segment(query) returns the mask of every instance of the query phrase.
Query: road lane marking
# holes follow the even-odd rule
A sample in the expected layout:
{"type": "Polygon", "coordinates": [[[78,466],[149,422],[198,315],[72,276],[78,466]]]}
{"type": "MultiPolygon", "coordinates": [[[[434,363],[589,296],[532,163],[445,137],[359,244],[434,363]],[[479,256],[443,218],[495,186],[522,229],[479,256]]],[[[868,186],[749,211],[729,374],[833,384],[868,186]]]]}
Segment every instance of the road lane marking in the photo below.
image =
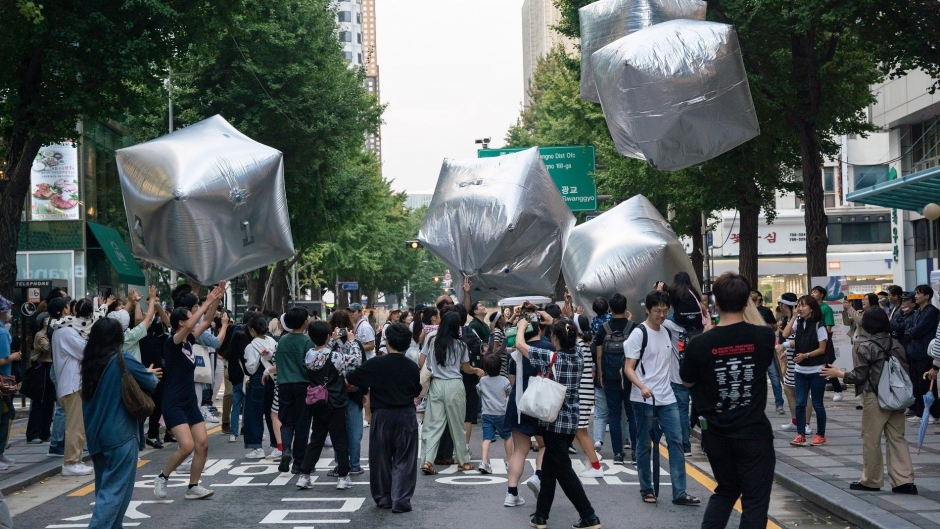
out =
{"type": "MultiPolygon", "coordinates": [[[[68,497],[82,497],[94,492],[95,488],[94,482],[93,482],[69,494],[68,493],[68,497]]],[[[139,460],[136,468],[139,468],[150,462],[150,460],[139,460]]]]}

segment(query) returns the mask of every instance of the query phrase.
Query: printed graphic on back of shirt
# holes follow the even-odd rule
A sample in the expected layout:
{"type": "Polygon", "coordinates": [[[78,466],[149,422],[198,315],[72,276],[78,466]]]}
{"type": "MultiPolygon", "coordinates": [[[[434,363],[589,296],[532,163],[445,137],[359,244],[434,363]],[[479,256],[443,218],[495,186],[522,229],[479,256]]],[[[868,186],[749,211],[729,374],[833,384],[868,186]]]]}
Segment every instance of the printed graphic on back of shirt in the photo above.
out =
{"type": "Polygon", "coordinates": [[[754,355],[755,351],[755,344],[751,343],[715,348],[711,350],[714,357],[714,368],[720,401],[716,405],[716,410],[726,409],[731,410],[750,405],[753,397],[751,393],[755,377],[756,359],[754,355]]]}

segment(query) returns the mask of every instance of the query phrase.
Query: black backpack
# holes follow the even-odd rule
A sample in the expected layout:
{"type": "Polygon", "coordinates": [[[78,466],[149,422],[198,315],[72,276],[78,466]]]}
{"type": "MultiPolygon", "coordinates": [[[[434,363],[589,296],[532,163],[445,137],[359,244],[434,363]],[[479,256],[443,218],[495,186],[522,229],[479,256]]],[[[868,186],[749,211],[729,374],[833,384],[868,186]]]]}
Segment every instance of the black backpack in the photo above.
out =
{"type": "Polygon", "coordinates": [[[601,356],[602,368],[605,380],[621,380],[623,367],[625,359],[625,343],[629,335],[637,326],[634,322],[628,320],[627,327],[622,331],[614,331],[610,326],[608,321],[603,324],[605,335],[602,347],[602,354],[601,356]]]}
{"type": "Polygon", "coordinates": [[[483,343],[479,335],[468,326],[463,326],[461,333],[461,341],[468,347],[469,362],[472,367],[478,368],[482,368],[482,362],[483,358],[482,353],[482,347],[483,343]]]}

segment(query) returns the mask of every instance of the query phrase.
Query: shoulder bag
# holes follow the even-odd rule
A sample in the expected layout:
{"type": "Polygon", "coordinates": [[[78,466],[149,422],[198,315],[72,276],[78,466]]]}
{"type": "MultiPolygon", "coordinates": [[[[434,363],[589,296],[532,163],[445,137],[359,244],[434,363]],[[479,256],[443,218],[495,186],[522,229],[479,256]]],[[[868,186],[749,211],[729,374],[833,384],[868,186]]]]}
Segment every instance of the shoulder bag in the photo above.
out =
{"type": "Polygon", "coordinates": [[[554,422],[564,403],[567,387],[549,378],[549,371],[557,380],[557,375],[554,369],[554,365],[557,358],[557,352],[552,357],[548,371],[544,377],[539,374],[529,379],[528,386],[523,395],[519,405],[520,412],[545,422],[554,422]]]}
{"type": "Polygon", "coordinates": [[[123,356],[123,352],[116,352],[117,363],[121,373],[121,387],[122,399],[130,415],[138,419],[148,418],[152,415],[154,408],[154,403],[151,397],[146,394],[140,387],[138,383],[131,373],[127,372],[123,356]]]}
{"type": "Polygon", "coordinates": [[[879,407],[887,411],[896,411],[906,409],[914,403],[913,385],[908,372],[904,370],[899,360],[890,353],[893,346],[893,338],[889,343],[888,349],[882,346],[874,340],[868,340],[881,349],[884,355],[882,373],[876,388],[872,385],[878,399],[879,407]]]}

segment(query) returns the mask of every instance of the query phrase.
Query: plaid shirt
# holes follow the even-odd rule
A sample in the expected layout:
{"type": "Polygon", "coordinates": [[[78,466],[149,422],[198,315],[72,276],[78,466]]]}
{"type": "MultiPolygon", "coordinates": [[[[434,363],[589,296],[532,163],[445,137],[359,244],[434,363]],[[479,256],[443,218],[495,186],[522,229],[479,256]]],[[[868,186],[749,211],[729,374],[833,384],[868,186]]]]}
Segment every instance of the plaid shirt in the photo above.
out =
{"type": "MultiPolygon", "coordinates": [[[[547,375],[553,380],[565,386],[566,390],[565,400],[555,422],[550,423],[539,421],[540,426],[561,434],[575,434],[577,430],[579,417],[579,387],[583,369],[584,359],[581,350],[577,348],[569,352],[563,351],[558,352],[554,367],[554,374],[547,375]]],[[[533,347],[529,347],[529,358],[532,365],[544,375],[548,373],[554,351],[533,347]]]]}

